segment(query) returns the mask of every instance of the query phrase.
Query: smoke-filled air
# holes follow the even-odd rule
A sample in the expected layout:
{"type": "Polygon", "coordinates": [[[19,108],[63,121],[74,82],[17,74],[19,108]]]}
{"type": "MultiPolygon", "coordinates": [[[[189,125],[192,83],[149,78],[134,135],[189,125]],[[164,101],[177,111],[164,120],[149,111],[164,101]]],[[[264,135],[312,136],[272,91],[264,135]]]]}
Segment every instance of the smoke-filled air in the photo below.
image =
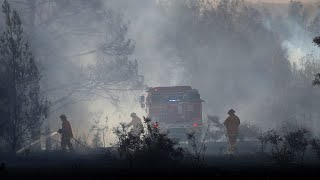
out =
{"type": "Polygon", "coordinates": [[[320,0],[135,0],[1,0],[0,30],[0,176],[9,177],[31,174],[28,168],[43,168],[44,176],[56,166],[60,166],[62,170],[56,170],[57,176],[73,172],[80,168],[86,169],[83,174],[113,176],[124,171],[130,176],[143,174],[145,168],[153,167],[172,170],[177,169],[175,176],[181,172],[193,174],[188,169],[210,169],[201,173],[216,176],[228,175],[229,170],[211,170],[219,166],[223,169],[238,167],[239,175],[251,166],[256,168],[252,175],[270,176],[275,173],[289,173],[298,170],[311,174],[311,167],[320,167],[320,0]],[[273,172],[272,167],[279,167],[273,172]]]}

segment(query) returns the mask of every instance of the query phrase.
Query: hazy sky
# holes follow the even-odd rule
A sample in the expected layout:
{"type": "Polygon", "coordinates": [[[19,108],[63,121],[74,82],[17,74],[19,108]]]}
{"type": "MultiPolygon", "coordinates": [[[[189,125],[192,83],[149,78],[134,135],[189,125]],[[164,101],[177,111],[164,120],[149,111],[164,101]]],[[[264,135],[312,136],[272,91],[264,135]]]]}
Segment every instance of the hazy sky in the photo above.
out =
{"type": "MultiPolygon", "coordinates": [[[[283,3],[287,3],[291,1],[289,0],[250,0],[248,1],[257,2],[272,2],[283,3]]],[[[320,2],[320,0],[298,0],[301,2],[320,2]]]]}

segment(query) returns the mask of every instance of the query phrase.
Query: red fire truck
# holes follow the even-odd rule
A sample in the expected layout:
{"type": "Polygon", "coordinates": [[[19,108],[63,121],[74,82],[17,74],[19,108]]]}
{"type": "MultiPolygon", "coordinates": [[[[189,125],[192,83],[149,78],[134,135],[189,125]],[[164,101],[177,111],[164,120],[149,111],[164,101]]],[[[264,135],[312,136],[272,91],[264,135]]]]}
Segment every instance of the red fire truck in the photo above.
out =
{"type": "Polygon", "coordinates": [[[181,140],[186,140],[186,132],[194,131],[197,138],[201,137],[203,124],[202,119],[202,104],[203,100],[200,99],[200,95],[197,89],[193,89],[189,86],[172,86],[170,87],[152,87],[147,90],[147,94],[141,97],[140,101],[141,107],[145,109],[148,117],[150,117],[153,123],[158,122],[160,129],[167,131],[169,136],[177,138],[181,140]]]}

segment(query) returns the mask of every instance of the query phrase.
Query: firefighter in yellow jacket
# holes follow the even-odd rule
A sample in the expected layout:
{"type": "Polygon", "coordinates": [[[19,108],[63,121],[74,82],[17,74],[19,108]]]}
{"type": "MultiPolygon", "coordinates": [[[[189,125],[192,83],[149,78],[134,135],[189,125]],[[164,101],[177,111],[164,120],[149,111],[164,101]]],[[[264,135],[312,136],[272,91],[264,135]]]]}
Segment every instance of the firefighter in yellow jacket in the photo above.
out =
{"type": "Polygon", "coordinates": [[[62,122],[62,129],[58,129],[60,130],[58,131],[61,135],[61,145],[62,151],[66,151],[66,147],[68,147],[69,151],[72,152],[74,151],[73,147],[70,141],[73,137],[72,129],[70,123],[65,115],[61,115],[60,117],[62,122]]]}
{"type": "Polygon", "coordinates": [[[235,115],[235,111],[232,109],[231,108],[228,112],[229,116],[225,121],[224,124],[226,127],[227,132],[227,136],[229,140],[229,150],[232,152],[234,152],[236,147],[236,142],[239,130],[240,121],[239,117],[235,115]]]}

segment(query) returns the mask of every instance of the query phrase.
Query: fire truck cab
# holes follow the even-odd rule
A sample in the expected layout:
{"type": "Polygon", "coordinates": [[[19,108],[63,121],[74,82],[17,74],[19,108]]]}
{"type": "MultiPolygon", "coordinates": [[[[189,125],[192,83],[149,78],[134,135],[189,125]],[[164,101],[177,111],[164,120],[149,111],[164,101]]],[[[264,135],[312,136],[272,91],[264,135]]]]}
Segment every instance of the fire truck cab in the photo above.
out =
{"type": "Polygon", "coordinates": [[[158,122],[160,129],[168,132],[168,136],[176,138],[180,140],[186,140],[186,133],[194,130],[196,138],[200,137],[202,133],[202,128],[203,124],[202,119],[202,104],[203,100],[200,99],[200,95],[197,89],[193,89],[189,86],[172,86],[170,87],[154,87],[148,88],[146,95],[141,96],[140,103],[142,108],[146,110],[147,116],[151,118],[152,122],[158,122]]]}

